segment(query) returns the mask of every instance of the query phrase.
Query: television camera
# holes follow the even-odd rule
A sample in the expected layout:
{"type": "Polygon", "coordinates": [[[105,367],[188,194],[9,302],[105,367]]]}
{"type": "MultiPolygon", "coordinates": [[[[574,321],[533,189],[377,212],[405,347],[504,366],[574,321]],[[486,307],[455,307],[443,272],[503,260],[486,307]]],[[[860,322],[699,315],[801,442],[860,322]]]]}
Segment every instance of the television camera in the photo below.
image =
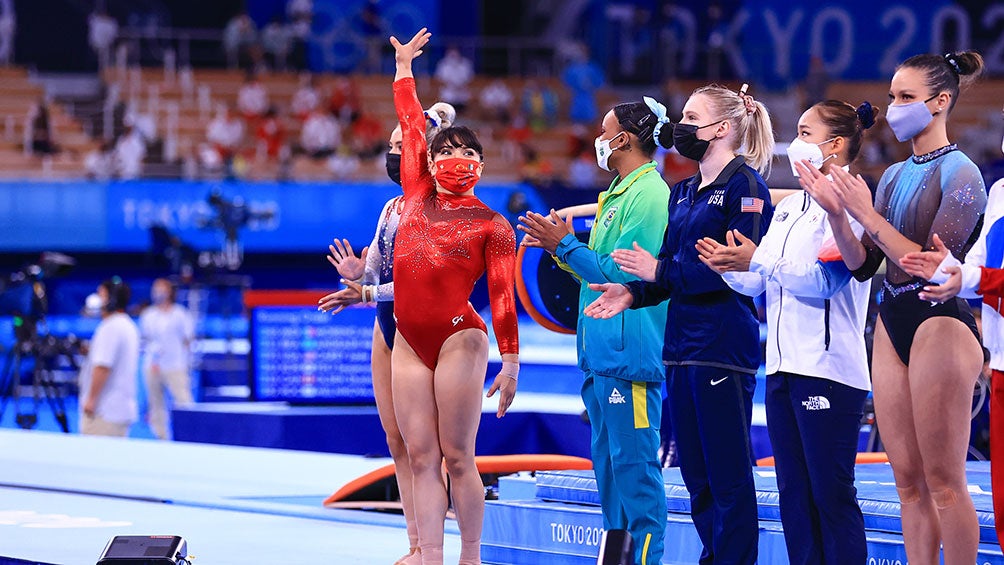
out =
{"type": "Polygon", "coordinates": [[[37,423],[42,397],[47,402],[62,430],[68,434],[69,430],[65,406],[63,389],[53,373],[64,366],[78,372],[77,356],[81,354],[81,341],[74,336],[59,337],[49,334],[45,321],[48,310],[47,280],[65,275],[77,264],[74,259],[61,253],[44,252],[36,264],[31,264],[0,279],[0,314],[13,316],[14,344],[9,348],[3,370],[0,374],[0,418],[9,402],[13,402],[16,412],[15,422],[23,429],[32,429],[37,423]],[[29,410],[24,411],[21,400],[22,368],[26,361],[31,368],[31,381],[33,402],[29,410]]]}
{"type": "Polygon", "coordinates": [[[214,190],[206,200],[216,213],[214,217],[201,221],[201,228],[215,228],[223,231],[225,237],[222,251],[214,253],[206,252],[199,255],[199,266],[205,268],[210,267],[225,268],[231,271],[237,270],[243,262],[243,249],[239,241],[239,231],[252,222],[270,220],[276,215],[273,210],[256,210],[250,207],[240,195],[228,200],[219,190],[214,190]]]}

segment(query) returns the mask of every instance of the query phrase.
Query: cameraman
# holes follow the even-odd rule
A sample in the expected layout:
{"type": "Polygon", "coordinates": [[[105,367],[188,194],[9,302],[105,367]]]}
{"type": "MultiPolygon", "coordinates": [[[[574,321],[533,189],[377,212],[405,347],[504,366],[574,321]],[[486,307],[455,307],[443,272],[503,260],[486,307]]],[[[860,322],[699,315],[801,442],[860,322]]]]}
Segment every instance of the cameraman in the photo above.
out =
{"type": "Polygon", "coordinates": [[[81,412],[80,433],[89,435],[127,436],[131,425],[137,418],[137,379],[139,356],[139,331],[136,324],[125,312],[130,296],[130,289],[120,278],[114,277],[99,284],[98,293],[102,300],[102,319],[92,338],[86,366],[81,372],[80,391],[80,404],[81,412]]]}

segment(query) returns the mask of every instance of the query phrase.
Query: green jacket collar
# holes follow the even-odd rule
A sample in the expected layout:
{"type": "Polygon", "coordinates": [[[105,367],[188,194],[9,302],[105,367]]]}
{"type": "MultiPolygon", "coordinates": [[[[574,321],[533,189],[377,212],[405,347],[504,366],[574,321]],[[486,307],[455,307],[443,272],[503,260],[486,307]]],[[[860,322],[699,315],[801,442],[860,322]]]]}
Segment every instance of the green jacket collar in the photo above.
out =
{"type": "Polygon", "coordinates": [[[653,160],[637,168],[629,174],[624,179],[616,178],[612,181],[611,185],[604,196],[608,197],[621,194],[637,180],[642,175],[648,172],[656,170],[656,162],[653,160]]]}

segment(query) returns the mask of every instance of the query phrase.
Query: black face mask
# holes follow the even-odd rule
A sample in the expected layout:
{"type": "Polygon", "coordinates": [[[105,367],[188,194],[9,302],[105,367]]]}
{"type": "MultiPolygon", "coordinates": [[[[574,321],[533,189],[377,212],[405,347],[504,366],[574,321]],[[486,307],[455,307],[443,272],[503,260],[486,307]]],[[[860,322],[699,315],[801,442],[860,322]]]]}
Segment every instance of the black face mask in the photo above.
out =
{"type": "Polygon", "coordinates": [[[697,137],[697,130],[721,123],[720,121],[703,126],[698,126],[691,124],[685,124],[679,123],[673,124],[673,136],[674,144],[677,150],[683,157],[697,161],[701,160],[705,154],[710,144],[710,140],[702,140],[697,137]]]}
{"type": "Polygon", "coordinates": [[[386,156],[386,168],[388,176],[392,181],[399,185],[402,185],[401,176],[401,155],[399,154],[388,153],[386,156]]]}

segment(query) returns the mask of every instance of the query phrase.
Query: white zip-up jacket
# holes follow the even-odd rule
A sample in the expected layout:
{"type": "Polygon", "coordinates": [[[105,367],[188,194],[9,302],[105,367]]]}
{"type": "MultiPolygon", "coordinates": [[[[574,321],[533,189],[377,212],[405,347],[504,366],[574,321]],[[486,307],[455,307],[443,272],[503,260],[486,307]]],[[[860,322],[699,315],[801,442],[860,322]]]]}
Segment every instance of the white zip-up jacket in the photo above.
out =
{"type": "MultiPolygon", "coordinates": [[[[871,390],[864,338],[870,283],[854,280],[837,250],[826,211],[806,193],[796,193],[785,198],[777,205],[771,225],[752,258],[749,272],[728,272],[722,276],[729,286],[738,292],[751,296],[766,292],[768,337],[766,347],[766,374],[781,372],[827,379],[861,390],[871,390]]],[[[852,231],[860,238],[864,228],[851,217],[852,231]]]]}
{"type": "MultiPolygon", "coordinates": [[[[949,253],[930,282],[941,284],[950,278],[941,269],[951,266],[961,266],[962,274],[962,284],[958,296],[971,299],[983,299],[979,289],[982,275],[982,267],[998,269],[1004,268],[1004,207],[1004,179],[999,179],[990,189],[983,225],[979,238],[966,256],[965,263],[961,263],[949,253]]],[[[997,300],[994,304],[982,303],[982,334],[983,344],[991,353],[990,368],[1000,371],[1004,370],[1004,320],[1000,311],[1004,306],[997,300]]]]}

